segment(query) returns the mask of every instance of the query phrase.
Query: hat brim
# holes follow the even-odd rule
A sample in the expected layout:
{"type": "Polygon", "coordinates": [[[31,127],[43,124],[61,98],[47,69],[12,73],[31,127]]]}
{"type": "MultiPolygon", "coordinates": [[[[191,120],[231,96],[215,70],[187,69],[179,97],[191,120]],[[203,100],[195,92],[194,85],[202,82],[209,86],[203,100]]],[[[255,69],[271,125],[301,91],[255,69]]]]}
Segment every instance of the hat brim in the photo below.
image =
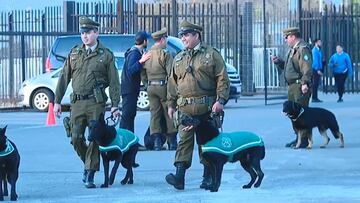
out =
{"type": "Polygon", "coordinates": [[[82,27],[79,29],[80,33],[88,32],[92,30],[94,30],[94,28],[90,27],[82,27]]]}
{"type": "Polygon", "coordinates": [[[188,33],[197,32],[196,30],[192,29],[183,29],[179,31],[178,34],[179,35],[183,35],[188,33]]]}

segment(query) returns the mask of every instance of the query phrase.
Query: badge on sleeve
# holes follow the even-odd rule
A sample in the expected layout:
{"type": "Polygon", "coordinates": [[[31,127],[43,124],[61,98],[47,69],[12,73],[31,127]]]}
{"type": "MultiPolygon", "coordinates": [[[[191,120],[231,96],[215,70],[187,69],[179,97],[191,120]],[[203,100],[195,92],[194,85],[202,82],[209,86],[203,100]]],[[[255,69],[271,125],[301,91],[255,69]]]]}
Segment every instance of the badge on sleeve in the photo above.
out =
{"type": "Polygon", "coordinates": [[[304,60],[306,61],[310,60],[309,59],[308,55],[304,55],[304,60]]]}

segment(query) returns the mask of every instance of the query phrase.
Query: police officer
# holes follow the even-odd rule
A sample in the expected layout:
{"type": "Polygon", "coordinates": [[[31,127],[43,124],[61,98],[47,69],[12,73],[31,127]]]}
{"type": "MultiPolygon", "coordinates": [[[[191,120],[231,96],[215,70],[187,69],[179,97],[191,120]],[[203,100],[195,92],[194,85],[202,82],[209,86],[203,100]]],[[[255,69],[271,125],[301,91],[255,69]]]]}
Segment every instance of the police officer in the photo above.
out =
{"type": "MultiPolygon", "coordinates": [[[[280,58],[276,56],[272,56],[272,60],[277,66],[277,67],[284,70],[284,76],[286,81],[289,86],[288,91],[288,100],[297,102],[304,106],[308,106],[311,93],[311,89],[310,89],[312,77],[312,55],[311,50],[306,42],[300,38],[300,32],[299,28],[295,27],[291,27],[283,30],[284,37],[290,49],[287,54],[285,61],[280,58]]],[[[297,139],[287,144],[286,143],[286,147],[294,147],[296,143],[297,139]]],[[[308,144],[307,138],[303,138],[301,147],[306,147],[308,144]]],[[[310,133],[309,131],[304,133],[310,133]]]]}
{"type": "Polygon", "coordinates": [[[168,29],[164,28],[154,33],[151,35],[155,42],[155,43],[148,52],[151,53],[151,58],[144,64],[143,68],[142,77],[145,84],[147,84],[147,91],[149,99],[151,116],[150,119],[150,135],[153,136],[154,144],[154,149],[158,151],[162,149],[163,142],[162,139],[162,134],[164,130],[166,131],[168,138],[169,150],[176,150],[177,144],[176,136],[177,132],[173,124],[173,122],[169,117],[167,113],[168,109],[166,105],[167,95],[167,79],[170,74],[171,69],[173,61],[173,59],[170,53],[166,51],[167,41],[167,30],[168,29]],[[165,118],[166,128],[167,129],[162,129],[161,119],[165,118]]]}
{"type": "MultiPolygon", "coordinates": [[[[203,29],[201,26],[191,23],[186,20],[180,23],[180,29],[179,34],[186,49],[175,56],[168,84],[168,114],[172,119],[177,107],[178,112],[192,116],[208,114],[212,112],[221,112],[225,103],[229,99],[230,83],[226,70],[225,63],[221,55],[213,48],[203,43],[201,39],[201,33],[203,29]]],[[[184,183],[185,171],[191,166],[194,143],[194,133],[193,129],[189,129],[185,126],[180,124],[178,129],[180,138],[176,152],[174,165],[176,166],[176,174],[169,173],[166,177],[166,181],[177,189],[184,190],[184,183]]],[[[201,187],[204,187],[209,181],[210,174],[207,166],[201,156],[201,151],[199,151],[201,162],[204,166],[204,178],[201,187]]]]}
{"type": "Polygon", "coordinates": [[[143,53],[147,47],[148,39],[148,34],[144,31],[139,31],[135,36],[135,45],[127,50],[125,54],[125,61],[121,76],[121,83],[122,105],[122,113],[120,125],[121,128],[129,130],[134,133],[134,122],[136,114],[137,108],[137,100],[139,95],[140,89],[141,75],[141,71],[145,62],[150,59],[152,53],[143,53]]]}
{"type": "Polygon", "coordinates": [[[85,140],[84,133],[86,128],[89,124],[89,120],[98,120],[100,115],[105,113],[105,105],[108,98],[105,93],[105,88],[109,86],[109,93],[111,101],[111,111],[115,117],[120,114],[118,107],[120,99],[120,87],[118,71],[115,67],[114,56],[111,51],[102,45],[98,39],[99,32],[98,31],[100,24],[86,17],[80,17],[80,31],[83,44],[75,47],[71,49],[59,78],[55,93],[55,99],[54,112],[56,116],[60,117],[61,113],[61,106],[60,104],[69,83],[72,81],[72,85],[73,91],[71,95],[71,114],[70,118],[71,122],[71,142],[78,155],[85,165],[85,169],[83,175],[83,180],[87,188],[92,188],[96,187],[94,183],[94,177],[95,171],[99,171],[99,163],[100,159],[98,146],[95,142],[91,142],[87,145],[85,140]]]}

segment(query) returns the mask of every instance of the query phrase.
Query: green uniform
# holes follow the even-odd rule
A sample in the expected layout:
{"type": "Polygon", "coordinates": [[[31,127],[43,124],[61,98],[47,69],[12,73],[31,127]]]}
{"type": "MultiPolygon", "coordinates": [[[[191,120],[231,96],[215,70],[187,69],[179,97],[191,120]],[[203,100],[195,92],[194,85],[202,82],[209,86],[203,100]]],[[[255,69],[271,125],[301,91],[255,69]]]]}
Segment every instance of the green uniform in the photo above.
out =
{"type": "Polygon", "coordinates": [[[284,69],[284,75],[285,79],[289,86],[288,91],[288,99],[299,103],[305,106],[308,106],[311,93],[310,89],[312,76],[312,53],[307,43],[302,40],[300,40],[295,46],[288,51],[285,61],[280,60],[277,65],[280,69],[284,69]],[[302,94],[301,87],[302,84],[308,84],[310,90],[304,95],[302,94]]]}
{"type": "MultiPolygon", "coordinates": [[[[284,69],[284,76],[286,81],[289,86],[288,91],[288,100],[297,102],[304,106],[308,106],[311,95],[312,66],[312,54],[311,50],[306,42],[300,39],[288,52],[285,61],[279,60],[276,64],[280,69],[284,69]],[[303,94],[301,89],[303,84],[308,84],[308,93],[303,94]]],[[[285,36],[293,35],[300,32],[299,28],[292,27],[283,30],[285,36]]],[[[309,137],[311,131],[304,132],[304,137],[309,137]]],[[[297,134],[296,128],[293,128],[297,134]]]]}
{"type": "Polygon", "coordinates": [[[76,152],[84,163],[87,170],[99,170],[99,149],[95,142],[91,142],[87,146],[84,135],[85,130],[88,125],[90,120],[98,120],[100,115],[105,112],[105,103],[107,100],[105,93],[103,95],[103,102],[97,102],[94,93],[94,88],[96,84],[101,84],[102,90],[107,87],[109,87],[109,93],[112,107],[117,107],[120,100],[120,86],[118,73],[114,63],[114,56],[110,50],[106,48],[98,41],[97,47],[88,55],[84,45],[75,46],[70,52],[67,58],[63,69],[60,75],[55,93],[55,102],[60,104],[69,83],[72,81],[73,92],[71,96],[71,105],[72,143],[76,152]]]}
{"type": "Polygon", "coordinates": [[[164,49],[156,45],[154,45],[149,51],[151,54],[151,58],[143,64],[142,78],[144,83],[147,84],[147,90],[150,106],[150,111],[151,115],[150,122],[150,133],[151,135],[159,133],[176,134],[177,131],[174,126],[172,121],[169,117],[167,113],[168,109],[166,104],[167,96],[167,80],[170,73],[173,61],[171,54],[164,49]],[[167,130],[165,133],[161,127],[161,118],[165,118],[167,130]]]}
{"type": "MultiPolygon", "coordinates": [[[[168,106],[175,108],[177,106],[178,110],[191,116],[198,115],[202,115],[211,112],[211,108],[217,99],[221,98],[226,101],[229,97],[230,86],[230,82],[226,71],[226,67],[222,56],[213,48],[204,44],[200,43],[192,50],[185,50],[176,55],[173,65],[168,84],[168,106]]],[[[187,168],[191,166],[193,149],[194,147],[194,131],[186,132],[179,130],[180,138],[176,152],[175,164],[184,161],[187,168]]],[[[184,126],[180,125],[178,129],[182,129],[184,126]]]]}

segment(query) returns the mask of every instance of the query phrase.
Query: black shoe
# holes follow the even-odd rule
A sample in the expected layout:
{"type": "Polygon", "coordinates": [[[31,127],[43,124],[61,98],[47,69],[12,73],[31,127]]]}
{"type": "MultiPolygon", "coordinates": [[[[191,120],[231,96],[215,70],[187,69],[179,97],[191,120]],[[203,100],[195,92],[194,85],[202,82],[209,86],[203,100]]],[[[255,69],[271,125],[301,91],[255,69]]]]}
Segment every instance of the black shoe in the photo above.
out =
{"type": "Polygon", "coordinates": [[[88,188],[96,188],[96,185],[94,183],[94,178],[95,170],[88,170],[87,178],[86,180],[85,187],[88,188]]]}
{"type": "Polygon", "coordinates": [[[176,164],[176,172],[175,176],[173,173],[168,174],[165,179],[166,179],[166,182],[171,185],[176,189],[180,190],[184,190],[184,182],[186,167],[185,169],[185,164],[182,162],[176,164]]]}
{"type": "Polygon", "coordinates": [[[168,136],[167,145],[168,143],[168,149],[171,150],[176,150],[177,148],[177,136],[176,138],[177,133],[173,134],[172,134],[168,136]]]}
{"type": "Polygon", "coordinates": [[[203,175],[203,179],[200,185],[200,188],[204,189],[208,188],[211,184],[212,180],[211,176],[210,169],[208,166],[204,165],[203,175]]]}
{"type": "MultiPolygon", "coordinates": [[[[308,145],[308,139],[306,138],[302,138],[300,147],[298,148],[306,148],[308,145]]],[[[297,143],[297,139],[294,140],[286,144],[285,147],[292,148],[294,148],[295,147],[297,143]]]]}
{"type": "Polygon", "coordinates": [[[154,136],[154,150],[159,151],[163,150],[162,149],[162,145],[163,146],[161,134],[155,134],[151,136],[154,136]]]}
{"type": "Polygon", "coordinates": [[[313,104],[314,103],[318,103],[323,102],[323,101],[316,98],[317,99],[312,99],[313,104]]]}
{"type": "Polygon", "coordinates": [[[342,97],[341,99],[338,99],[337,102],[339,103],[343,102],[343,101],[342,97]]]}
{"type": "Polygon", "coordinates": [[[71,130],[70,119],[69,117],[65,117],[63,120],[63,124],[66,132],[67,137],[71,137],[71,130]]]}

